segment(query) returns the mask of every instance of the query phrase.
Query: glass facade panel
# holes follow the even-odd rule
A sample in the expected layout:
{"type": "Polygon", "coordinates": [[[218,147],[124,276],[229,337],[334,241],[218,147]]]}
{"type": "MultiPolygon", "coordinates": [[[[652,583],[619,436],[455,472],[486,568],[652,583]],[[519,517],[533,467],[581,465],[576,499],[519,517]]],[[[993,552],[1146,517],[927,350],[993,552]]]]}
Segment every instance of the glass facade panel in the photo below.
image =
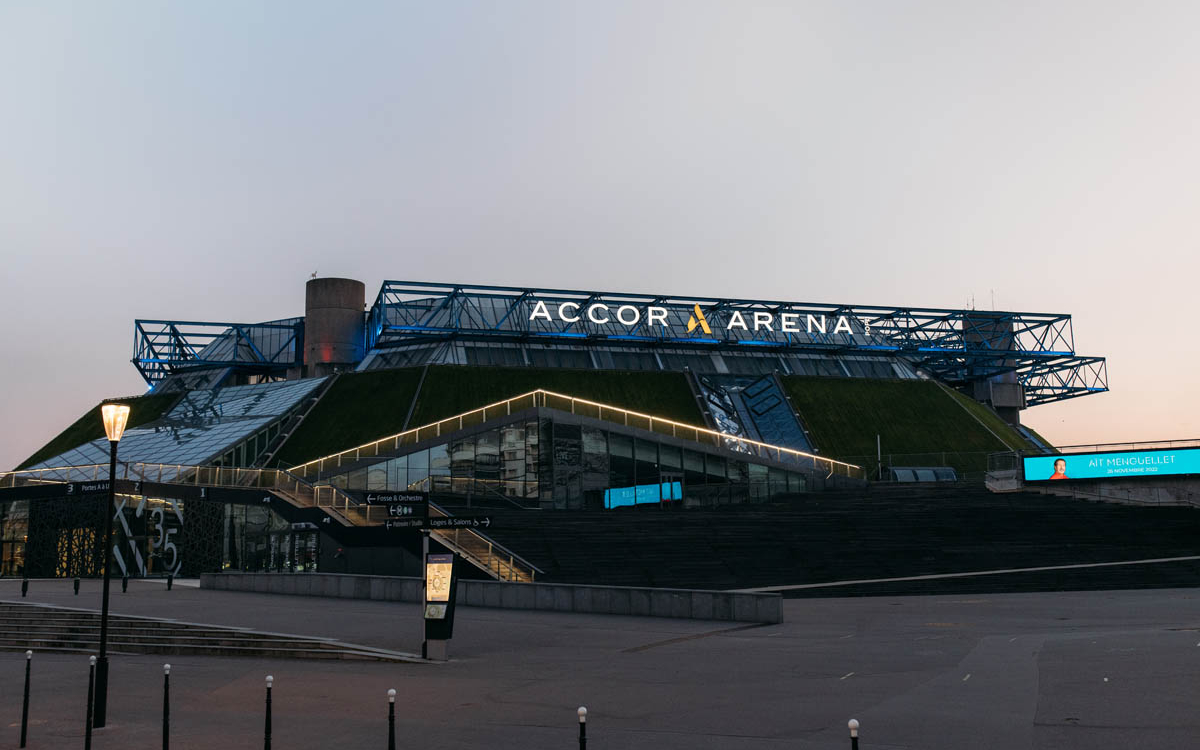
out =
{"type": "Polygon", "coordinates": [[[500,431],[500,478],[504,494],[516,497],[522,497],[526,494],[524,484],[526,469],[525,429],[523,424],[504,426],[500,431]]]}
{"type": "Polygon", "coordinates": [[[751,498],[759,501],[764,500],[768,497],[768,470],[766,466],[758,464],[748,463],[750,485],[749,492],[751,498]]]}
{"type": "Polygon", "coordinates": [[[526,497],[535,498],[539,496],[540,479],[539,466],[540,451],[539,444],[540,427],[537,421],[525,423],[525,439],[526,443],[525,452],[526,469],[525,474],[526,497]]]}
{"type": "Polygon", "coordinates": [[[663,472],[678,472],[682,470],[682,456],[680,447],[665,445],[659,445],[660,463],[663,472]]]}
{"type": "Polygon", "coordinates": [[[387,490],[392,491],[400,491],[406,488],[408,483],[407,476],[407,470],[408,456],[401,456],[387,462],[388,472],[387,490]]]}
{"type": "Polygon", "coordinates": [[[728,480],[726,473],[726,460],[722,457],[709,454],[706,457],[706,464],[707,482],[710,484],[725,484],[728,480]]]}
{"type": "Polygon", "coordinates": [[[655,484],[659,482],[658,447],[657,443],[637,438],[635,442],[635,472],[636,484],[655,484]]]}
{"type": "Polygon", "coordinates": [[[610,468],[610,483],[612,487],[624,487],[636,485],[633,455],[633,439],[627,436],[610,433],[609,438],[610,468]]]}
{"type": "Polygon", "coordinates": [[[500,476],[500,436],[498,430],[492,430],[476,435],[476,445],[474,475],[476,479],[486,482],[493,490],[497,487],[500,476]]]}
{"type": "Polygon", "coordinates": [[[450,474],[456,478],[469,478],[473,476],[476,444],[476,436],[468,436],[453,441],[449,444],[450,466],[450,474]]]}
{"type": "Polygon", "coordinates": [[[425,487],[429,490],[443,492],[450,490],[450,481],[451,465],[449,446],[444,444],[429,448],[429,472],[430,480],[425,487]]]}
{"type": "Polygon", "coordinates": [[[407,487],[416,489],[423,485],[426,481],[429,475],[429,470],[430,450],[423,450],[407,455],[408,464],[407,487]]]}
{"type": "Polygon", "coordinates": [[[685,486],[700,486],[706,483],[707,479],[704,466],[704,454],[696,451],[684,449],[683,456],[685,486]]]}
{"type": "Polygon", "coordinates": [[[367,484],[366,489],[369,491],[386,491],[388,482],[388,462],[384,462],[372,465],[367,468],[367,484]]]}
{"type": "Polygon", "coordinates": [[[553,428],[554,447],[553,451],[554,471],[554,487],[553,500],[556,508],[581,508],[582,443],[581,426],[573,424],[554,423],[553,428]]]}

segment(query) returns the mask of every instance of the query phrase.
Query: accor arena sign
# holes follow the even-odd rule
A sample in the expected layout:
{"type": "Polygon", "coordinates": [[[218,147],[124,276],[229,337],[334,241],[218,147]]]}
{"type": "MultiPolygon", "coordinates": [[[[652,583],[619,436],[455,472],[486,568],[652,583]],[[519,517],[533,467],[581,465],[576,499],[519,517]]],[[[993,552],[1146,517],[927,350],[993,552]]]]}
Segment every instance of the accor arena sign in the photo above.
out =
{"type": "MultiPolygon", "coordinates": [[[[670,328],[670,308],[659,306],[618,305],[601,302],[584,303],[569,301],[548,304],[543,300],[538,300],[531,308],[529,322],[539,321],[569,323],[588,322],[597,325],[619,325],[630,329],[638,326],[670,328]]],[[[727,331],[777,331],[783,333],[839,333],[852,334],[851,317],[846,315],[832,316],[759,310],[750,311],[733,309],[728,311],[723,327],[727,331]]],[[[686,324],[686,330],[690,333],[697,329],[706,334],[713,334],[712,328],[700,305],[695,304],[686,324]]],[[[858,319],[865,332],[870,333],[870,321],[858,319]]]]}

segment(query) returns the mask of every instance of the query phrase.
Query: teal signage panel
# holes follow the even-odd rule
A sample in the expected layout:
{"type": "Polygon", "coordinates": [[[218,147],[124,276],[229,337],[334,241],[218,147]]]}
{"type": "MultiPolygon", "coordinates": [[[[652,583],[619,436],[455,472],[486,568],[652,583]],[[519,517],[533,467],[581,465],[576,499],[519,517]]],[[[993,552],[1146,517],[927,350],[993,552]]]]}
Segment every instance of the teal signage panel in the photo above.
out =
{"type": "Polygon", "coordinates": [[[1024,458],[1024,473],[1026,482],[1087,479],[1104,479],[1134,477],[1158,477],[1178,475],[1200,474],[1200,448],[1182,448],[1177,449],[1041,456],[1024,458]]]}

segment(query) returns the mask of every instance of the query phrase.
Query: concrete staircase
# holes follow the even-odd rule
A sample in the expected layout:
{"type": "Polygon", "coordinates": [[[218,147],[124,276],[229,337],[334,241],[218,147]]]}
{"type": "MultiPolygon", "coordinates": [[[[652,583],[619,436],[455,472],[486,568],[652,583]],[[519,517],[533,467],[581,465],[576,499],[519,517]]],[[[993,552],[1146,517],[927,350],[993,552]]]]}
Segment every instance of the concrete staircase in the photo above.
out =
{"type": "MultiPolygon", "coordinates": [[[[979,485],[872,486],[866,489],[796,495],[788,502],[688,510],[641,507],[604,511],[489,511],[495,522],[489,534],[545,571],[538,580],[619,585],[694,588],[744,588],[1138,560],[1200,555],[1200,509],[1177,507],[1152,508],[1115,505],[1026,493],[993,494],[979,485]]],[[[913,581],[882,587],[832,588],[787,594],[795,596],[840,596],[867,593],[919,593],[1200,586],[1200,560],[1174,563],[1085,569],[943,581],[913,581]]]]}
{"type": "MultiPolygon", "coordinates": [[[[345,643],[336,640],[256,631],[248,629],[189,623],[172,620],[109,614],[109,651],[114,653],[202,656],[360,660],[400,662],[421,662],[420,658],[414,655],[345,643]]],[[[96,611],[0,600],[0,650],[70,653],[95,653],[98,649],[101,615],[96,611]]]]}

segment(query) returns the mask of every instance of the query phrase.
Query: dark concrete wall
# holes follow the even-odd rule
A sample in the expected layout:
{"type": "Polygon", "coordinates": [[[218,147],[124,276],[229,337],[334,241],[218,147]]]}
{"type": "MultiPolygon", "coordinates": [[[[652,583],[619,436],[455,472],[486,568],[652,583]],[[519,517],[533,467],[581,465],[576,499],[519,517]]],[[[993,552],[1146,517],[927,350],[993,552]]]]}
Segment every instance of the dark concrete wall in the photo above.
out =
{"type": "MultiPolygon", "coordinates": [[[[467,606],[600,614],[609,614],[760,623],[778,623],[783,621],[782,599],[779,594],[750,593],[680,589],[665,589],[535,583],[513,583],[459,579],[456,603],[467,606]]],[[[266,593],[407,602],[423,601],[423,579],[417,578],[333,574],[240,573],[222,573],[201,575],[201,588],[266,593]]]]}

